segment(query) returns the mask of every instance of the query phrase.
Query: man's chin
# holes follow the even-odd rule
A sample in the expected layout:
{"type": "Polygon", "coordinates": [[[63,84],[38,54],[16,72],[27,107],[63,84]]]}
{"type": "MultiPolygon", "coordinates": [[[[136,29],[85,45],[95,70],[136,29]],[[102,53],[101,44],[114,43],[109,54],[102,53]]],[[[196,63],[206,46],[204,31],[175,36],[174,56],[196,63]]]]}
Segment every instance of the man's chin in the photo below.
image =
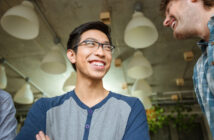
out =
{"type": "Polygon", "coordinates": [[[176,30],[173,32],[174,38],[175,38],[179,40],[188,39],[196,36],[195,33],[188,30],[184,31],[183,30],[181,31],[176,30]]]}
{"type": "Polygon", "coordinates": [[[185,34],[173,32],[175,33],[173,34],[175,39],[181,40],[189,38],[191,38],[185,34]]]}

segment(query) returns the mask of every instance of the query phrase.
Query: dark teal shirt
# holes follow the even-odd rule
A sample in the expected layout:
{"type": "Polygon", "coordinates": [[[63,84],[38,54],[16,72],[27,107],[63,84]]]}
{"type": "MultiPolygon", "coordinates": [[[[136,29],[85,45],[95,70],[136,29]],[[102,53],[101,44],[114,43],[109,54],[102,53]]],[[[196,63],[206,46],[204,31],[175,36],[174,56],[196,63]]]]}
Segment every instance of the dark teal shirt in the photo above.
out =
{"type": "Polygon", "coordinates": [[[96,105],[90,108],[80,101],[73,90],[71,92],[64,94],[64,95],[52,98],[43,98],[37,101],[33,106],[28,114],[27,118],[21,131],[15,140],[34,140],[37,133],[41,130],[49,136],[51,140],[149,140],[149,134],[145,110],[140,100],[133,97],[129,97],[114,93],[110,92],[106,98],[96,105]]]}

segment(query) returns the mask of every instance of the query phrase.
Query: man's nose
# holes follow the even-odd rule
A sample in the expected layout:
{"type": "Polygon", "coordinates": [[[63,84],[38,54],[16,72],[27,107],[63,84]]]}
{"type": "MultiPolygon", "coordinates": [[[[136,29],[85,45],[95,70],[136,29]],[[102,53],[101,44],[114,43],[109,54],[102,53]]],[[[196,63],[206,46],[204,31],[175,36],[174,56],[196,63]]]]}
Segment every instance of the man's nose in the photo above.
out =
{"type": "Polygon", "coordinates": [[[163,26],[169,27],[170,25],[170,18],[167,16],[166,16],[164,21],[163,22],[163,26]]]}
{"type": "Polygon", "coordinates": [[[95,54],[98,55],[103,56],[104,54],[104,50],[102,46],[101,45],[96,49],[95,54]]]}

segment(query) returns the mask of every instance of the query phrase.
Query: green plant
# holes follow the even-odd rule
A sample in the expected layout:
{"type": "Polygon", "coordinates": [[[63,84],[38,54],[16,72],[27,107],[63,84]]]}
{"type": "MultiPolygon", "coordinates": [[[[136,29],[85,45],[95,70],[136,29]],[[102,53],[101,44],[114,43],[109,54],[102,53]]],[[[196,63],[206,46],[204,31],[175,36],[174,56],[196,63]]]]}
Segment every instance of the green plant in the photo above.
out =
{"type": "Polygon", "coordinates": [[[156,133],[158,129],[162,128],[165,123],[166,123],[166,118],[168,117],[163,114],[164,113],[164,109],[158,106],[153,106],[151,109],[147,110],[146,115],[147,113],[147,119],[149,127],[149,130],[155,133],[155,131],[156,133]]]}
{"type": "Polygon", "coordinates": [[[188,132],[194,127],[194,123],[196,119],[197,115],[191,113],[192,109],[190,106],[187,106],[179,104],[174,106],[173,107],[170,112],[170,115],[166,115],[166,112],[164,108],[159,106],[154,106],[150,109],[146,111],[149,128],[150,131],[155,133],[161,128],[169,123],[172,123],[174,127],[175,127],[180,131],[184,130],[184,132],[188,132]]]}
{"type": "Polygon", "coordinates": [[[191,113],[192,109],[190,106],[187,106],[179,104],[175,106],[171,111],[171,115],[169,115],[167,116],[167,120],[173,123],[173,126],[177,128],[180,131],[189,132],[194,127],[194,123],[196,119],[197,115],[191,113]]]}

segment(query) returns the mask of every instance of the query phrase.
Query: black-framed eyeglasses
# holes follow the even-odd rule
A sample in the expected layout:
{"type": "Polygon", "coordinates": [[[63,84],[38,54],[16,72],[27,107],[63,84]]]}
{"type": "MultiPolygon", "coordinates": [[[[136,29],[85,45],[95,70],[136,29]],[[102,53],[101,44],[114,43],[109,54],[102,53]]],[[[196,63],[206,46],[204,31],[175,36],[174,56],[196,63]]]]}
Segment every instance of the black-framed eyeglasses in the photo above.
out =
{"type": "Polygon", "coordinates": [[[94,40],[85,40],[81,42],[74,47],[74,48],[78,48],[76,47],[83,45],[88,48],[94,51],[96,50],[101,46],[104,51],[113,53],[113,51],[115,48],[115,46],[111,45],[108,43],[101,43],[94,40]]]}

